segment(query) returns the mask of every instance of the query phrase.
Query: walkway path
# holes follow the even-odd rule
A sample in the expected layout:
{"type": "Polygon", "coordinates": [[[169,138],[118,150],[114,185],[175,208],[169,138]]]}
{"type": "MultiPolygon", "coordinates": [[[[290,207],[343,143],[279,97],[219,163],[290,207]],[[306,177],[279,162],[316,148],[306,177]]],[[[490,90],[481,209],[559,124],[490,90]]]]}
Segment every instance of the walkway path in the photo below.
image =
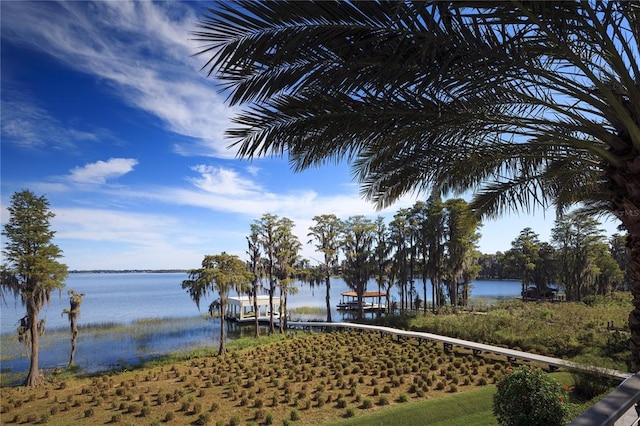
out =
{"type": "MultiPolygon", "coordinates": [[[[353,323],[337,322],[288,322],[288,326],[294,328],[298,327],[307,328],[330,327],[349,328],[374,331],[391,334],[401,337],[413,338],[429,340],[443,343],[446,349],[450,349],[452,345],[458,346],[472,350],[477,354],[484,352],[507,356],[510,359],[517,359],[542,363],[554,367],[560,367],[590,370],[592,367],[557,358],[504,348],[430,333],[402,330],[389,327],[353,323]]],[[[626,379],[633,374],[617,370],[607,369],[602,372],[616,379],[626,379]]]]}

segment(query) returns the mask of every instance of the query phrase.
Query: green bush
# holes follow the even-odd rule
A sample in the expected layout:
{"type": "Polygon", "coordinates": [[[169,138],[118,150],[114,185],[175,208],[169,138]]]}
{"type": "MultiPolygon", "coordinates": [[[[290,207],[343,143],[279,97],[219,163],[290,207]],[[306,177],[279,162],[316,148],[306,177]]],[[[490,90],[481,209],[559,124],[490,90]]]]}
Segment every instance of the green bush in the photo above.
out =
{"type": "Polygon", "coordinates": [[[574,384],[574,392],[586,400],[591,399],[608,391],[610,387],[615,386],[606,371],[608,369],[613,369],[615,366],[608,360],[588,355],[574,359],[577,363],[591,366],[588,370],[570,369],[574,384]]]}
{"type": "Polygon", "coordinates": [[[204,426],[209,424],[211,420],[211,417],[209,413],[201,413],[198,418],[194,423],[195,425],[200,426],[204,426]]]}
{"type": "Polygon", "coordinates": [[[565,417],[567,411],[564,402],[565,394],[558,383],[539,369],[524,365],[515,370],[498,383],[497,392],[494,396],[493,413],[501,426],[563,426],[565,417]]]}

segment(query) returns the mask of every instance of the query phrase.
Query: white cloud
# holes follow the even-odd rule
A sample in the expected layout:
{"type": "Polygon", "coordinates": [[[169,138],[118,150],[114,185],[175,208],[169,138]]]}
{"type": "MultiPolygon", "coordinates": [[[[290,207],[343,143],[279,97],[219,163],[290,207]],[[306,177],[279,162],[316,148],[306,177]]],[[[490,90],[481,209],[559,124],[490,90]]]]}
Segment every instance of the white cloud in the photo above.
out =
{"type": "Polygon", "coordinates": [[[214,194],[223,194],[232,195],[235,197],[245,195],[251,195],[260,190],[259,186],[250,180],[241,177],[233,170],[220,167],[205,165],[198,165],[191,168],[200,174],[200,177],[188,179],[193,185],[202,190],[214,194]]]}
{"type": "Polygon", "coordinates": [[[109,179],[117,178],[131,172],[138,161],[130,158],[110,158],[109,160],[86,164],[86,166],[74,168],[69,175],[69,179],[75,183],[90,184],[104,184],[109,179]]]}
{"type": "Polygon", "coordinates": [[[251,165],[246,167],[246,171],[253,177],[257,177],[259,173],[261,170],[262,169],[256,166],[251,165]]]}
{"type": "Polygon", "coordinates": [[[160,2],[101,2],[3,2],[3,36],[12,41],[26,44],[53,56],[70,67],[103,80],[113,89],[111,93],[117,95],[126,103],[158,117],[170,131],[196,140],[195,142],[175,144],[175,150],[182,155],[204,155],[233,158],[236,151],[226,149],[230,142],[223,137],[232,113],[214,86],[199,70],[204,60],[192,57],[198,47],[189,40],[197,18],[192,7],[184,3],[160,2]]]}

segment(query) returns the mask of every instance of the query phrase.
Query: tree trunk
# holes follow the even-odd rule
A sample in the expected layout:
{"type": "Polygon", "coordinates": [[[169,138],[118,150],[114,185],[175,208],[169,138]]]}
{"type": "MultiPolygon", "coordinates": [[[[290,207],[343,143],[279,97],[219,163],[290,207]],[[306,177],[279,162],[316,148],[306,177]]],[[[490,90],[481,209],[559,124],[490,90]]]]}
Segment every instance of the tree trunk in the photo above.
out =
{"type": "Polygon", "coordinates": [[[356,287],[357,289],[357,318],[358,320],[362,320],[364,316],[363,303],[363,295],[365,283],[363,283],[359,282],[356,287]]]}
{"type": "Polygon", "coordinates": [[[258,288],[257,281],[255,281],[253,287],[253,300],[254,316],[255,338],[259,338],[259,328],[258,309],[257,296],[258,288]]]}
{"type": "Polygon", "coordinates": [[[431,275],[430,278],[432,286],[432,311],[435,315],[436,311],[436,305],[437,301],[436,290],[436,280],[435,275],[431,275]]]}
{"type": "Polygon", "coordinates": [[[269,307],[270,311],[269,313],[270,319],[269,324],[270,322],[269,331],[269,335],[275,333],[275,329],[273,309],[273,300],[274,288],[275,284],[272,279],[271,281],[270,279],[269,298],[269,307]]]}
{"type": "Polygon", "coordinates": [[[280,294],[279,315],[279,332],[282,334],[284,331],[284,311],[283,313],[284,305],[284,294],[282,289],[281,287],[280,294]]]}
{"type": "Polygon", "coordinates": [[[27,310],[29,314],[29,319],[31,347],[30,368],[24,385],[33,387],[38,386],[42,380],[39,370],[39,361],[38,357],[39,353],[39,338],[38,315],[33,307],[28,307],[27,310]]]}
{"type": "Polygon", "coordinates": [[[425,274],[424,273],[422,278],[423,284],[423,292],[424,302],[423,309],[423,313],[426,314],[428,309],[427,298],[427,278],[425,274]]]}
{"type": "Polygon", "coordinates": [[[329,271],[327,271],[327,275],[325,279],[326,292],[325,301],[326,299],[327,318],[327,322],[332,322],[332,313],[330,299],[330,275],[329,271]]]}
{"type": "Polygon", "coordinates": [[[68,366],[69,367],[73,366],[75,357],[76,347],[76,341],[78,333],[75,315],[76,314],[70,313],[71,335],[71,349],[70,358],[68,366]]]}
{"type": "Polygon", "coordinates": [[[221,296],[220,311],[220,339],[219,350],[218,355],[224,357],[226,352],[225,331],[225,312],[226,304],[221,296]]]}

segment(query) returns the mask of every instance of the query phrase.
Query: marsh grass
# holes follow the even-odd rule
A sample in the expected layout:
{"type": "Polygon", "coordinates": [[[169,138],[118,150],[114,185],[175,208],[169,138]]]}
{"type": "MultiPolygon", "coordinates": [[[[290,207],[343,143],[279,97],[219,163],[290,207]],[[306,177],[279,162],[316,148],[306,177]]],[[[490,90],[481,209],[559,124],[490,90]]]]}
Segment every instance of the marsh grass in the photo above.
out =
{"type": "Polygon", "coordinates": [[[613,362],[615,368],[627,371],[629,367],[626,363],[630,358],[624,336],[628,334],[627,322],[629,313],[632,309],[631,296],[626,293],[617,293],[610,297],[597,297],[589,299],[587,303],[578,302],[548,303],[525,302],[514,300],[501,302],[481,315],[470,313],[430,315],[413,314],[376,321],[401,328],[433,333],[535,353],[568,359],[589,355],[608,358],[613,362]],[[607,326],[612,323],[620,327],[613,332],[607,326]]]}
{"type": "Polygon", "coordinates": [[[320,307],[303,306],[301,307],[297,307],[289,309],[288,308],[288,312],[292,315],[315,315],[323,317],[326,317],[326,308],[320,307]]]}

